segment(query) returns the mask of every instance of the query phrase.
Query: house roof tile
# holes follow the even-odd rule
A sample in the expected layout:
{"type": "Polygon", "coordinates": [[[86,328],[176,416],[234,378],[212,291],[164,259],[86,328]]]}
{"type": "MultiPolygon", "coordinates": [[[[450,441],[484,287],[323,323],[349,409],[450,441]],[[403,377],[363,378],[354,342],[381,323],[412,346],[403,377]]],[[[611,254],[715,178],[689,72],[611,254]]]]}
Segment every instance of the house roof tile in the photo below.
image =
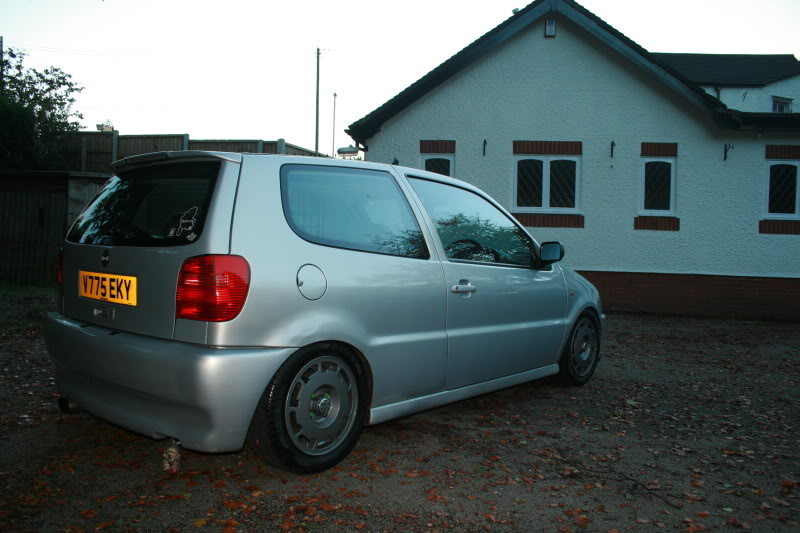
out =
{"type": "Polygon", "coordinates": [[[791,54],[757,55],[741,54],[706,54],[684,53],[653,53],[652,55],[681,73],[693,82],[704,85],[754,86],[761,86],[793,76],[800,75],[800,62],[791,54]]]}

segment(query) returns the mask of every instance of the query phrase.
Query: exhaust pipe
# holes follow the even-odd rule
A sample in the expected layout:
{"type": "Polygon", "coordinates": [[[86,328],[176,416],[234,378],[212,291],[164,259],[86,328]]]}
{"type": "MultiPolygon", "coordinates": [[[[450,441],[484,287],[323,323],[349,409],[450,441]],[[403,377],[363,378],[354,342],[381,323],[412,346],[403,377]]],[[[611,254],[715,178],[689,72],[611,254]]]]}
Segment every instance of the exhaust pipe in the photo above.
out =
{"type": "Polygon", "coordinates": [[[65,396],[59,396],[58,401],[58,406],[62,413],[67,414],[77,414],[82,412],[82,410],[75,401],[65,396]]]}

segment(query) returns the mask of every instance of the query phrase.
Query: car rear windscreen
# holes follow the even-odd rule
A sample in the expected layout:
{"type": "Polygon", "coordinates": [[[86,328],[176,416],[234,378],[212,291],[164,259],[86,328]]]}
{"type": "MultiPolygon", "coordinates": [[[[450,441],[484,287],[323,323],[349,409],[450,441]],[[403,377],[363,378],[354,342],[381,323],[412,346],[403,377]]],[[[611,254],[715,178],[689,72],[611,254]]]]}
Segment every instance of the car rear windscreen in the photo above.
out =
{"type": "Polygon", "coordinates": [[[209,205],[221,166],[219,161],[204,161],[161,164],[124,171],[111,178],[78,218],[67,236],[69,242],[82,244],[136,246],[172,246],[190,244],[201,236],[209,205]]]}

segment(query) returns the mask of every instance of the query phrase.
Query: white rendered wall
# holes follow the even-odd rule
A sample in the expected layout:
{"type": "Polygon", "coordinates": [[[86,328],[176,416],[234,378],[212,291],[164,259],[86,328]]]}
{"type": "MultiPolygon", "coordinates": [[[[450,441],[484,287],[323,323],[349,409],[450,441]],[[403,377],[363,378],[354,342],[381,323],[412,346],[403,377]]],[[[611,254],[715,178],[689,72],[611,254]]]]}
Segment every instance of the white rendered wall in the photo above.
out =
{"type": "MultiPolygon", "coordinates": [[[[748,112],[772,112],[772,97],[776,96],[793,99],[793,112],[800,112],[800,75],[772,83],[762,87],[721,87],[719,99],[729,108],[748,112]]],[[[704,86],[705,91],[716,97],[716,89],[712,86],[704,86]]]]}
{"type": "Polygon", "coordinates": [[[367,161],[391,162],[396,157],[403,166],[420,167],[419,140],[456,140],[455,176],[482,188],[511,211],[514,164],[512,140],[583,141],[581,212],[585,217],[585,229],[528,228],[537,241],[560,240],[567,249],[565,264],[576,269],[610,271],[713,274],[796,277],[800,274],[800,236],[758,234],[758,223],[765,211],[766,144],[800,144],[800,133],[779,136],[719,131],[711,121],[708,113],[689,106],[662,85],[637,71],[626,60],[563,19],[559,19],[557,39],[543,39],[543,23],[537,24],[451,78],[382,126],[382,130],[368,141],[367,161]],[[679,232],[633,230],[633,220],[639,212],[642,163],[640,142],[678,142],[676,214],[681,219],[679,232]],[[735,145],[723,162],[723,145],[735,145]],[[612,140],[616,143],[613,160],[609,153],[612,140]],[[484,138],[487,142],[486,157],[482,155],[484,138]]]}

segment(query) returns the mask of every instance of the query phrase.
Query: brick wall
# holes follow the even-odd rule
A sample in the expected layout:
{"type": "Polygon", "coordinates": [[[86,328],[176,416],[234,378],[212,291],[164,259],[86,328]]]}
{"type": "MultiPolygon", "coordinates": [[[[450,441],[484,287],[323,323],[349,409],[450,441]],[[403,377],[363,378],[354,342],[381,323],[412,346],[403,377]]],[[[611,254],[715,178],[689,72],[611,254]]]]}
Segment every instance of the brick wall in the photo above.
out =
{"type": "Polygon", "coordinates": [[[648,142],[641,142],[641,156],[669,157],[673,157],[677,156],[678,147],[678,143],[648,142]]]}
{"type": "Polygon", "coordinates": [[[560,214],[517,213],[511,213],[522,225],[529,227],[545,227],[568,228],[584,228],[584,215],[560,214]]]}
{"type": "Polygon", "coordinates": [[[634,229],[639,230],[670,231],[680,231],[680,219],[676,217],[652,216],[640,216],[634,218],[634,229]]]}
{"type": "Polygon", "coordinates": [[[605,310],[690,314],[744,318],[770,318],[783,320],[800,321],[800,278],[780,278],[644,273],[579,271],[599,289],[605,310]]]}
{"type": "Polygon", "coordinates": [[[800,159],[800,145],[766,145],[765,150],[765,159],[800,159]]]}
{"type": "Polygon", "coordinates": [[[516,155],[525,155],[529,154],[540,155],[582,155],[582,141],[538,141],[516,140],[512,144],[512,152],[516,155]]]}
{"type": "Polygon", "coordinates": [[[800,235],[800,220],[775,220],[767,219],[759,221],[759,233],[764,234],[775,234],[800,235]]]}
{"type": "Polygon", "coordinates": [[[455,154],[456,141],[452,140],[420,140],[420,152],[423,153],[446,154],[455,154]]]}

